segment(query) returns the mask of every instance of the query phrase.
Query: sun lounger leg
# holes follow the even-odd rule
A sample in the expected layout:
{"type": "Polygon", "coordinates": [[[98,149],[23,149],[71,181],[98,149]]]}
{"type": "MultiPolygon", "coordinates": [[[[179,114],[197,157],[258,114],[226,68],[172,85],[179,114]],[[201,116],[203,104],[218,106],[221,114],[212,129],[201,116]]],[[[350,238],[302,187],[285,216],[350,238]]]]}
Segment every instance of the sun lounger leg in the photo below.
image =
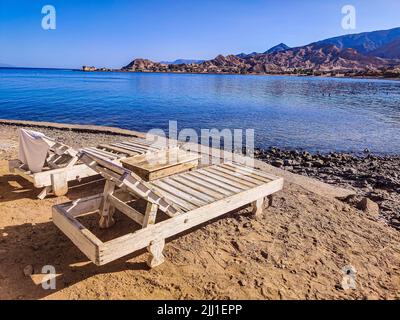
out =
{"type": "Polygon", "coordinates": [[[67,175],[66,171],[64,171],[59,173],[51,175],[52,187],[53,191],[56,196],[62,196],[68,193],[68,188],[67,175]]]}
{"type": "Polygon", "coordinates": [[[143,225],[142,226],[143,228],[147,227],[147,226],[155,223],[158,207],[157,205],[150,202],[148,202],[147,205],[145,214],[144,219],[143,225]]]}
{"type": "Polygon", "coordinates": [[[266,197],[265,201],[267,201],[267,203],[268,207],[272,206],[273,202],[273,195],[270,195],[266,197]]]}
{"type": "Polygon", "coordinates": [[[150,245],[148,246],[148,250],[151,254],[147,262],[147,265],[151,268],[157,267],[165,261],[165,258],[162,252],[165,244],[165,240],[163,238],[162,240],[152,241],[150,245]]]}
{"type": "Polygon", "coordinates": [[[38,199],[42,200],[48,195],[52,192],[52,187],[50,186],[48,186],[44,188],[43,189],[39,194],[37,197],[38,199]]]}
{"type": "Polygon", "coordinates": [[[104,189],[103,198],[100,207],[99,212],[101,217],[100,218],[99,224],[100,228],[104,229],[109,228],[113,225],[114,225],[115,221],[113,218],[114,210],[115,212],[115,207],[111,205],[110,200],[109,202],[108,196],[112,194],[114,192],[115,188],[115,183],[111,182],[112,181],[107,180],[104,189]]]}
{"type": "Polygon", "coordinates": [[[252,203],[252,212],[255,218],[259,217],[262,214],[264,202],[264,198],[262,198],[257,200],[252,203]]]}

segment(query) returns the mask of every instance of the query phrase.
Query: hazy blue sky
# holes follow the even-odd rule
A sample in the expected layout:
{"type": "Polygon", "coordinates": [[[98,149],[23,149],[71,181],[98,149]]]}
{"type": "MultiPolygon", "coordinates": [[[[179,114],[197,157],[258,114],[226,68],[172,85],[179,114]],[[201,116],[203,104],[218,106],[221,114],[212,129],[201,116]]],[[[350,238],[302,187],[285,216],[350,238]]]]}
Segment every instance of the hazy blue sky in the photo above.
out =
{"type": "Polygon", "coordinates": [[[357,29],[351,33],[393,28],[400,26],[400,0],[235,0],[204,0],[200,1],[182,0],[43,0],[0,0],[0,62],[20,66],[43,67],[63,67],[76,68],[86,64],[98,66],[120,67],[130,62],[133,58],[144,57],[157,61],[180,58],[209,59],[220,53],[225,54],[256,51],[261,52],[281,42],[291,46],[303,45],[318,40],[347,33],[341,26],[342,15],[341,11],[342,5],[351,4],[357,8],[357,29]],[[48,4],[55,6],[57,13],[57,30],[43,30],[41,26],[42,15],[41,8],[48,4]]]}

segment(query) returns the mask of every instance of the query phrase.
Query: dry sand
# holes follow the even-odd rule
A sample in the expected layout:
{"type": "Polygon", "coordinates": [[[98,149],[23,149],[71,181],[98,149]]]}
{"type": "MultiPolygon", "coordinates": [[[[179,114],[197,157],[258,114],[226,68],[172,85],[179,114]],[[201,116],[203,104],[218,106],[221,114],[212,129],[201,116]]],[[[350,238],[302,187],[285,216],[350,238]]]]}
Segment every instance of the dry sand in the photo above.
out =
{"type": "MultiPolygon", "coordinates": [[[[247,209],[228,214],[168,241],[165,248],[166,263],[150,271],[145,263],[149,253],[142,251],[101,267],[94,266],[51,222],[51,205],[102,191],[102,182],[74,188],[64,197],[57,198],[51,197],[42,201],[36,199],[39,190],[32,190],[32,186],[20,177],[8,174],[7,159],[15,158],[17,150],[16,126],[0,126],[0,299],[244,299],[400,299],[400,233],[383,222],[331,197],[323,186],[311,188],[306,178],[287,175],[285,189],[276,195],[273,206],[264,210],[263,216],[256,220],[251,218],[247,209]],[[42,267],[49,264],[55,266],[58,275],[55,290],[45,290],[37,283],[42,267]],[[354,266],[357,272],[355,289],[343,290],[341,286],[343,275],[342,268],[348,265],[354,266]],[[35,275],[25,277],[23,269],[32,264],[35,275]]],[[[80,133],[41,128],[40,130],[73,146],[94,145],[100,142],[121,140],[120,136],[103,133],[80,133]]],[[[106,237],[129,232],[130,221],[121,216],[117,216],[117,223],[110,231],[98,230],[96,221],[92,219],[85,221],[96,233],[106,237]]]]}

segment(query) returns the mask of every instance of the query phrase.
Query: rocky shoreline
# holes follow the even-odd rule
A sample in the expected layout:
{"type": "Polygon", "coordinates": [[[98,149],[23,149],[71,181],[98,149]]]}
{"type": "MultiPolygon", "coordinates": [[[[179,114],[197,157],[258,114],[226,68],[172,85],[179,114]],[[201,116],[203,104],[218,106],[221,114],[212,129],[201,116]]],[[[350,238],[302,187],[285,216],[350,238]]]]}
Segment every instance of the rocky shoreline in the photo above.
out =
{"type": "Polygon", "coordinates": [[[300,150],[282,150],[276,147],[272,147],[268,149],[256,149],[255,153],[255,157],[276,167],[287,170],[294,173],[318,179],[326,183],[351,189],[356,192],[356,196],[351,196],[341,200],[360,207],[361,200],[365,197],[372,200],[369,205],[374,202],[379,205],[379,215],[393,227],[400,231],[400,155],[390,155],[382,156],[370,153],[367,149],[363,154],[339,153],[333,152],[328,154],[312,153],[300,150]]]}

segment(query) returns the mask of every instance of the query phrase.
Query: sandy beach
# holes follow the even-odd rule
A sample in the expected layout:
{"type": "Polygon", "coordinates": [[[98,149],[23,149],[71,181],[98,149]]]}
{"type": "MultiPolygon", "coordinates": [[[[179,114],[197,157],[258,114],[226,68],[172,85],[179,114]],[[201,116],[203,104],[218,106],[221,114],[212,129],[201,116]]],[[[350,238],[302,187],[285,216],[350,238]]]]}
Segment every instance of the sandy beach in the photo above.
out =
{"type": "MultiPolygon", "coordinates": [[[[101,267],[93,265],[51,221],[51,205],[102,192],[103,181],[72,188],[67,195],[59,198],[51,197],[41,201],[35,197],[39,192],[23,179],[8,172],[7,161],[16,157],[18,149],[17,126],[10,124],[0,124],[0,299],[400,299],[400,234],[378,215],[372,215],[338,199],[351,192],[259,162],[263,169],[285,178],[285,189],[276,195],[272,206],[264,210],[262,217],[255,219],[250,216],[248,209],[230,213],[183,234],[168,240],[165,249],[166,262],[152,271],[144,264],[149,254],[144,250],[101,267]],[[38,282],[42,267],[49,264],[54,265],[58,274],[55,290],[44,290],[38,282]],[[356,289],[342,289],[343,268],[350,265],[356,269],[356,289]],[[32,265],[34,274],[26,277],[23,269],[32,265]]],[[[66,130],[64,125],[30,126],[35,129],[74,147],[86,146],[128,139],[129,132],[91,127],[84,132],[77,127],[72,130],[66,130]]],[[[91,230],[111,236],[129,231],[129,221],[121,215],[117,215],[117,224],[109,230],[100,230],[95,219],[85,221],[91,230]]]]}

